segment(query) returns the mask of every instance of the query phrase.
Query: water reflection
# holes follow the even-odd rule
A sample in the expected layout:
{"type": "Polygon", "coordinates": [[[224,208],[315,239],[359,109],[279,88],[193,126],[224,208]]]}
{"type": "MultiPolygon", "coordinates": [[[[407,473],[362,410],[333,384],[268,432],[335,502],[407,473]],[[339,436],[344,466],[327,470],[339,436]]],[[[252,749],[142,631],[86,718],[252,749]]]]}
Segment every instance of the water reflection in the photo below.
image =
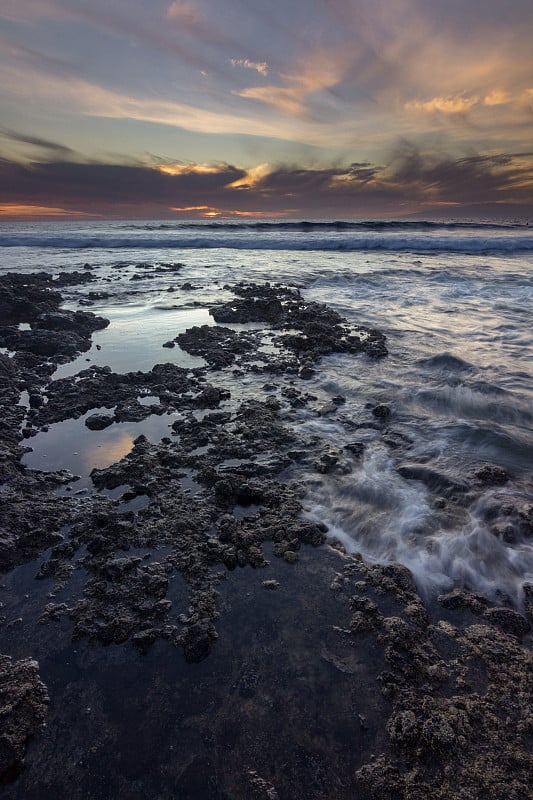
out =
{"type": "Polygon", "coordinates": [[[133,446],[134,436],[131,432],[123,430],[118,430],[113,432],[115,437],[110,441],[104,443],[89,445],[84,451],[82,455],[85,462],[85,467],[84,471],[89,472],[93,467],[102,468],[117,462],[130,452],[133,446]]]}
{"type": "Polygon", "coordinates": [[[95,308],[96,313],[101,313],[111,321],[108,327],[93,334],[91,350],[81,355],[76,359],[59,367],[53,375],[54,380],[74,375],[91,365],[110,366],[113,372],[124,373],[130,371],[149,371],[157,363],[174,363],[185,368],[189,368],[206,365],[204,359],[189,355],[177,345],[172,348],[163,348],[163,344],[188,328],[196,325],[215,324],[206,308],[197,309],[149,308],[136,306],[132,307],[109,307],[95,308]]]}
{"type": "Polygon", "coordinates": [[[85,425],[85,419],[90,415],[101,411],[109,414],[110,409],[93,409],[78,419],[71,419],[51,425],[47,432],[41,432],[31,440],[32,451],[24,455],[23,463],[32,469],[47,471],[68,470],[83,479],[75,484],[76,489],[92,485],[88,476],[93,468],[104,468],[118,461],[131,451],[135,438],[143,434],[151,441],[156,442],[169,434],[173,415],[151,415],[141,422],[128,422],[116,423],[101,431],[91,431],[85,425]]]}

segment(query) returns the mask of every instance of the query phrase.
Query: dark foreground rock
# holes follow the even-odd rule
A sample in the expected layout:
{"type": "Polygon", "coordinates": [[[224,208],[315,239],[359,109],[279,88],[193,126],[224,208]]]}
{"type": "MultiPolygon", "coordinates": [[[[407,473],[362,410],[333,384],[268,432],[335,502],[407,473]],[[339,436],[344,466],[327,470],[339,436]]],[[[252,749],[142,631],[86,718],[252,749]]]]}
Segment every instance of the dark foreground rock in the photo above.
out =
{"type": "MultiPolygon", "coordinates": [[[[379,676],[382,692],[391,705],[391,714],[386,725],[388,744],[381,755],[375,756],[355,773],[363,794],[372,798],[393,797],[404,799],[429,796],[444,800],[459,797],[468,800],[485,796],[527,798],[529,775],[533,765],[531,750],[532,725],[530,672],[532,664],[531,653],[519,641],[529,628],[526,619],[510,610],[506,615],[500,609],[484,610],[484,604],[468,603],[477,616],[470,624],[458,610],[449,620],[429,617],[404,567],[371,567],[361,564],[348,564],[337,586],[338,592],[349,588],[348,578],[367,576],[357,582],[358,591],[350,600],[355,615],[343,635],[367,638],[376,636],[383,646],[387,667],[379,676]],[[392,592],[400,602],[400,608],[392,615],[386,599],[392,592]],[[386,590],[381,598],[368,599],[370,585],[386,590]]],[[[460,604],[447,604],[448,608],[460,609],[460,604]]]]}
{"type": "Polygon", "coordinates": [[[61,309],[62,296],[56,287],[66,285],[86,282],[92,279],[91,273],[73,273],[56,279],[45,273],[26,275],[9,273],[0,277],[0,317],[2,324],[0,331],[0,346],[16,351],[30,353],[42,359],[60,360],[71,358],[89,349],[91,345],[91,333],[109,325],[108,320],[88,312],[79,311],[75,312],[61,309]],[[21,324],[27,325],[29,329],[20,329],[21,324]]]}
{"type": "Polygon", "coordinates": [[[42,728],[49,699],[45,685],[40,680],[38,671],[39,665],[29,658],[14,663],[9,656],[0,654],[0,785],[13,781],[23,767],[26,742],[42,728]]]}

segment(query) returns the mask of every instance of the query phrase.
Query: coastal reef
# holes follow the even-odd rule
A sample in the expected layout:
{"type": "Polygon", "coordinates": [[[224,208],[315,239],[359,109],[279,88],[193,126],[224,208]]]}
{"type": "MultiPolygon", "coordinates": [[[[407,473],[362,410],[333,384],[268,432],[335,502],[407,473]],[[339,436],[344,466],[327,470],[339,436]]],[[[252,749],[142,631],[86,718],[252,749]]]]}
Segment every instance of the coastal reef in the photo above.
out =
{"type": "MultiPolygon", "coordinates": [[[[371,429],[390,452],[402,452],[399,475],[426,485],[445,521],[468,507],[480,485],[504,486],[508,476],[492,464],[481,465],[471,474],[451,478],[417,462],[387,403],[370,405],[357,425],[343,414],[344,396],[312,393],[309,382],[330,354],[351,357],[354,371],[387,356],[386,338],[380,331],[351,323],[325,304],[306,301],[297,287],[241,282],[223,289],[233,297],[209,308],[214,324],[193,326],[160,344],[163,354],[177,347],[204,362],[191,367],[163,361],[147,371],[113,372],[109,366],[88,365],[74,375],[54,379],[56,368],[91,349],[93,332],[104,329],[109,320],[88,311],[63,309],[63,287],[79,289],[84,301],[95,277],[90,269],[52,277],[44,273],[0,277],[0,581],[0,776],[7,798],[179,798],[340,799],[527,800],[532,769],[531,632],[533,587],[527,585],[520,609],[503,597],[497,602],[461,586],[437,596],[421,596],[409,570],[398,564],[369,562],[346,549],[329,528],[306,511],[307,488],[300,475],[349,477],[365,451],[364,431],[371,429]],[[126,423],[140,426],[127,451],[107,465],[91,469],[89,489],[77,490],[78,476],[67,470],[39,471],[24,463],[34,440],[65,420],[78,420],[95,436],[126,423]],[[335,448],[296,421],[301,408],[315,421],[334,417],[345,432],[335,448]],[[150,419],[168,420],[166,434],[152,442],[141,426],[150,419]]],[[[504,517],[508,535],[533,536],[531,508],[496,508],[492,514],[495,526],[504,517]]]]}

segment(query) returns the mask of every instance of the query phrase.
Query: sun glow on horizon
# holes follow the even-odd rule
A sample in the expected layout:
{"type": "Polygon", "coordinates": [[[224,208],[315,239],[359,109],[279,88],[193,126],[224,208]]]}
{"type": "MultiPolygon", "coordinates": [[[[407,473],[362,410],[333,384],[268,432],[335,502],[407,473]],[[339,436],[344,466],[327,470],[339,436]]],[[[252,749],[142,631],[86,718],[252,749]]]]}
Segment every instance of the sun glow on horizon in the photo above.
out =
{"type": "Polygon", "coordinates": [[[210,206],[187,206],[183,207],[173,207],[169,208],[170,211],[180,213],[189,213],[200,212],[200,216],[204,218],[212,218],[219,217],[223,219],[242,218],[277,218],[286,216],[290,214],[294,213],[295,209],[274,212],[243,210],[233,209],[235,210],[222,209],[210,206]]]}
{"type": "Polygon", "coordinates": [[[0,217],[22,218],[37,217],[55,217],[60,218],[99,217],[102,215],[94,213],[79,211],[57,207],[26,204],[18,204],[0,203],[0,217]]]}

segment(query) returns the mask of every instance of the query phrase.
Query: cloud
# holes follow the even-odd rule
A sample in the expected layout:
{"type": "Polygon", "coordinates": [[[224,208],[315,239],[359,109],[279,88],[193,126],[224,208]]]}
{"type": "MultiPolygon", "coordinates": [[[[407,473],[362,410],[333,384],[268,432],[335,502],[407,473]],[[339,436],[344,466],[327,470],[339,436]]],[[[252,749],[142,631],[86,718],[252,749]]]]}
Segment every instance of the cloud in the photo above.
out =
{"type": "Polygon", "coordinates": [[[510,102],[512,98],[509,92],[505,90],[499,89],[492,89],[483,99],[483,103],[487,106],[492,106],[503,105],[510,102]]]}
{"type": "Polygon", "coordinates": [[[227,165],[199,164],[187,164],[176,163],[172,164],[158,164],[157,169],[162,173],[173,176],[184,175],[216,175],[224,173],[227,168],[227,165]]]}
{"type": "Polygon", "coordinates": [[[261,184],[264,180],[273,170],[270,164],[266,163],[262,163],[254,167],[247,169],[244,175],[226,186],[229,189],[240,189],[238,188],[249,189],[255,187],[261,184]]]}
{"type": "Polygon", "coordinates": [[[211,206],[201,205],[199,206],[190,206],[174,207],[170,208],[171,211],[180,212],[195,212],[200,211],[202,212],[211,210],[211,206]]]}
{"type": "Polygon", "coordinates": [[[482,112],[484,106],[491,107],[520,104],[527,91],[513,94],[509,90],[497,88],[488,90],[482,96],[476,95],[471,96],[459,95],[444,97],[435,97],[428,100],[417,100],[406,102],[404,106],[406,111],[417,111],[431,113],[438,113],[450,115],[464,115],[472,111],[482,112]]]}
{"type": "Polygon", "coordinates": [[[327,0],[313,5],[313,14],[303,1],[269,7],[257,0],[229,0],[222,4],[209,0],[165,0],[151,5],[142,0],[3,0],[0,15],[9,18],[0,44],[3,79],[0,89],[5,153],[27,162],[27,172],[14,172],[10,181],[25,187],[20,203],[37,191],[40,206],[77,209],[77,199],[106,207],[106,190],[120,208],[136,207],[143,190],[153,209],[201,207],[245,213],[299,209],[351,214],[359,207],[388,208],[405,203],[501,202],[523,203],[531,185],[531,158],[512,155],[505,164],[497,155],[528,149],[533,109],[533,66],[530,39],[533,5],[525,0],[477,0],[428,3],[423,0],[327,0]],[[120,136],[129,150],[127,171],[111,173],[119,164],[95,164],[92,176],[82,168],[90,153],[117,150],[120,136]],[[147,166],[140,154],[159,150],[169,156],[147,166]],[[409,142],[390,150],[398,136],[409,142]],[[291,168],[278,162],[294,158],[291,168]],[[72,198],[64,203],[72,181],[72,198]]]}
{"type": "MultiPolygon", "coordinates": [[[[287,5],[279,16],[257,2],[229,1],[221,5],[211,0],[167,0],[150,6],[141,0],[108,4],[101,0],[28,0],[24,3],[6,0],[2,8],[17,21],[5,27],[13,41],[4,49],[2,107],[18,108],[16,120],[34,118],[33,131],[39,132],[39,116],[47,115],[47,136],[60,140],[68,130],[68,144],[77,149],[110,150],[106,137],[124,135],[133,156],[158,146],[176,158],[235,160],[237,149],[247,147],[258,161],[275,161],[284,142],[321,147],[325,164],[342,155],[347,160],[381,159],[397,135],[416,140],[423,148],[440,134],[456,157],[470,149],[491,152],[525,143],[531,121],[533,76],[528,35],[513,19],[513,8],[521,7],[527,20],[527,3],[509,0],[509,20],[493,0],[487,0],[482,15],[476,0],[460,11],[457,0],[435,5],[416,0],[360,0],[356,3],[338,0],[315,4],[312,16],[301,0],[287,5]],[[209,135],[184,152],[182,130],[209,135]],[[468,34],[461,30],[461,15],[472,20],[479,18],[468,34]],[[176,132],[136,124],[128,137],[129,121],[176,128],[176,132]],[[102,63],[86,56],[93,46],[102,47],[102,63]],[[244,142],[245,137],[260,137],[277,142],[244,142]],[[59,46],[58,30],[70,46],[59,46]],[[62,130],[54,135],[52,125],[62,123],[62,130]],[[487,22],[499,18],[499,28],[487,22]],[[176,134],[174,151],[168,142],[176,134]],[[202,157],[199,147],[211,147],[202,157]]],[[[21,125],[5,116],[2,121],[15,129],[21,125]]]]}
{"type": "Polygon", "coordinates": [[[489,205],[503,202],[530,205],[533,188],[533,159],[530,154],[513,154],[473,155],[457,159],[448,156],[425,153],[410,142],[400,142],[383,176],[390,185],[403,186],[405,192],[421,200],[468,204],[476,203],[489,205]]]}
{"type": "Polygon", "coordinates": [[[435,97],[426,101],[412,101],[405,104],[406,111],[412,110],[430,112],[438,112],[446,114],[463,114],[471,110],[473,106],[479,102],[479,97],[454,96],[456,97],[435,97]]]}
{"type": "Polygon", "coordinates": [[[332,177],[332,184],[338,184],[347,183],[353,185],[357,183],[367,184],[376,179],[382,171],[381,167],[366,162],[362,163],[353,163],[346,171],[340,172],[332,177]]]}
{"type": "Polygon", "coordinates": [[[268,65],[266,61],[260,62],[255,62],[250,60],[246,58],[231,58],[230,63],[234,66],[239,66],[256,71],[264,76],[268,75],[268,65]]]}
{"type": "Polygon", "coordinates": [[[58,157],[64,157],[75,154],[73,150],[65,145],[38,137],[33,136],[1,127],[0,128],[0,136],[15,142],[32,146],[43,150],[52,152],[58,157]]]}
{"type": "Polygon", "coordinates": [[[77,211],[73,209],[69,209],[31,204],[20,204],[0,203],[0,217],[17,218],[51,217],[56,218],[89,217],[94,217],[99,215],[86,212],[77,211]]]}
{"type": "Polygon", "coordinates": [[[167,20],[175,21],[179,23],[181,27],[192,30],[196,29],[202,22],[202,18],[197,9],[194,5],[186,0],[173,0],[167,8],[165,15],[167,20]]]}
{"type": "Polygon", "coordinates": [[[26,165],[3,158],[0,162],[0,202],[14,204],[35,204],[53,207],[71,207],[90,212],[103,210],[113,213],[113,208],[134,209],[148,203],[154,208],[165,209],[170,206],[215,205],[225,193],[224,187],[243,176],[244,171],[230,165],[221,165],[210,171],[190,168],[179,171],[175,174],[165,173],[157,167],[118,164],[79,163],[56,161],[37,163],[26,165]]]}
{"type": "Polygon", "coordinates": [[[216,134],[244,134],[282,138],[286,131],[280,130],[274,121],[248,115],[212,110],[185,103],[163,100],[156,97],[145,97],[114,91],[96,83],[74,77],[47,75],[29,77],[27,71],[11,68],[7,73],[6,91],[22,99],[57,102],[63,111],[96,117],[137,120],[173,126],[197,132],[216,134]]]}
{"type": "Polygon", "coordinates": [[[402,141],[383,166],[365,162],[316,168],[261,164],[246,170],[230,164],[119,165],[54,161],[25,165],[5,159],[0,162],[0,208],[39,207],[68,212],[125,217],[159,217],[182,213],[191,216],[228,215],[232,216],[283,215],[312,218],[317,217],[392,216],[449,206],[459,215],[462,206],[477,206],[486,210],[506,204],[518,213],[531,213],[533,190],[533,154],[500,153],[491,156],[473,155],[457,159],[424,152],[410,142],[402,141]]]}
{"type": "Polygon", "coordinates": [[[2,0],[0,15],[27,27],[41,25],[44,31],[58,23],[68,31],[74,41],[88,41],[92,30],[98,33],[103,52],[108,55],[107,47],[113,47],[122,58],[130,59],[132,47],[142,47],[150,52],[152,59],[169,56],[179,64],[185,64],[201,69],[215,70],[217,62],[210,51],[197,45],[201,42],[208,47],[220,45],[225,39],[216,23],[200,13],[195,3],[178,0],[168,5],[162,13],[159,7],[146,5],[142,0],[110,3],[103,0],[93,0],[89,2],[73,2],[69,0],[27,0],[23,3],[12,0],[2,0]],[[127,52],[120,52],[125,44],[127,52]]]}
{"type": "Polygon", "coordinates": [[[265,87],[249,87],[237,93],[240,97],[259,101],[273,107],[278,111],[290,117],[299,117],[304,115],[305,111],[305,105],[303,101],[306,92],[300,87],[285,88],[273,86],[265,87]]]}
{"type": "MultiPolygon", "coordinates": [[[[12,64],[4,70],[4,92],[19,101],[26,100],[34,105],[41,104],[44,110],[53,106],[59,113],[86,117],[141,121],[170,126],[200,133],[264,137],[320,146],[338,142],[344,134],[343,128],[327,118],[324,122],[316,119],[306,120],[306,124],[295,126],[292,119],[285,120],[267,113],[260,113],[240,103],[235,106],[222,100],[212,104],[196,105],[188,103],[162,99],[158,95],[148,96],[111,90],[101,84],[68,74],[58,74],[27,68],[25,64],[19,65],[12,64]]],[[[297,88],[287,90],[285,101],[289,118],[298,116],[303,106],[301,99],[312,87],[320,85],[321,81],[314,80],[309,72],[297,88]]],[[[280,97],[271,101],[283,107],[283,89],[280,97]]],[[[353,141],[353,131],[350,126],[346,139],[353,141]]]]}
{"type": "Polygon", "coordinates": [[[207,61],[207,53],[198,50],[198,41],[207,46],[221,44],[225,39],[224,34],[214,21],[212,13],[208,6],[202,11],[198,2],[189,2],[189,0],[174,0],[168,6],[164,14],[165,28],[161,28],[158,24],[159,20],[157,13],[152,20],[144,20],[144,30],[139,33],[140,41],[146,41],[164,51],[177,53],[180,52],[187,53],[188,59],[192,61],[196,59],[207,61]],[[187,36],[196,47],[186,46],[184,41],[187,36]],[[179,48],[175,37],[180,37],[179,48]]]}
{"type": "MultiPolygon", "coordinates": [[[[220,217],[224,219],[239,218],[269,218],[273,216],[268,212],[247,210],[246,211],[208,206],[192,206],[188,207],[173,207],[168,210],[179,213],[181,216],[186,215],[190,215],[197,219],[198,213],[201,217],[210,218],[220,217]]],[[[280,216],[285,216],[283,212],[280,216]]]]}
{"type": "Polygon", "coordinates": [[[0,18],[6,19],[12,21],[22,22],[33,21],[37,19],[50,18],[59,18],[60,14],[57,4],[52,0],[49,3],[44,0],[27,0],[23,3],[18,2],[18,0],[3,0],[0,10],[0,18]]]}
{"type": "MultiPolygon", "coordinates": [[[[351,57],[344,49],[333,51],[318,48],[310,51],[302,62],[295,64],[290,72],[279,74],[284,85],[272,85],[246,88],[235,93],[241,97],[258,101],[268,105],[285,115],[298,118],[311,118],[316,114],[317,103],[324,103],[324,98],[318,96],[324,92],[329,92],[341,83],[350,63],[351,57]]],[[[332,97],[328,97],[329,104],[332,97]]]]}

